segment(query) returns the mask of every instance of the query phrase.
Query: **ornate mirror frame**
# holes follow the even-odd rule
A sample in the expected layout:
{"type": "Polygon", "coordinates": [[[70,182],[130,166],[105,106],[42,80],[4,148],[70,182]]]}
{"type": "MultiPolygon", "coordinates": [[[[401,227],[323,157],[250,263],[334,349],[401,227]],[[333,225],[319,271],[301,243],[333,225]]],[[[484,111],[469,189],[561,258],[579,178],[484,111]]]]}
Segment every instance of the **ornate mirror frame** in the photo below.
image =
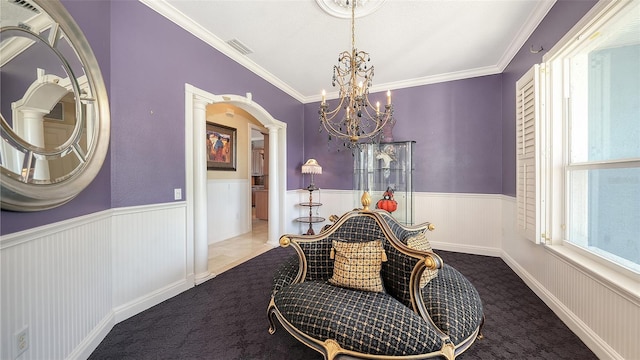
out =
{"type": "Polygon", "coordinates": [[[38,211],[54,208],[71,200],[91,183],[102,167],[108,150],[110,133],[110,116],[107,92],[97,60],[84,34],[64,7],[58,0],[0,0],[3,13],[0,34],[0,56],[2,92],[2,107],[0,155],[1,206],[3,210],[20,211],[38,211]]]}

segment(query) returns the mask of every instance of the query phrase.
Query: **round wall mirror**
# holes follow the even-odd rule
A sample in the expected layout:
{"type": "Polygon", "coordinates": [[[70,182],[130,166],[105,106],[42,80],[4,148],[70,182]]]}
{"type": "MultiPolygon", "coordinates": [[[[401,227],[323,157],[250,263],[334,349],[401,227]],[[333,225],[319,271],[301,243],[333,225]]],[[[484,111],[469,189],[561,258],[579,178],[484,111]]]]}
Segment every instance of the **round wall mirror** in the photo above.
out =
{"type": "Polygon", "coordinates": [[[16,211],[35,211],[49,209],[66,203],[82,191],[95,177],[102,166],[107,152],[109,140],[109,110],[106,89],[97,61],[83,33],[61,3],[56,0],[0,0],[0,84],[3,93],[0,99],[1,125],[0,159],[1,181],[0,201],[2,209],[16,211]]]}

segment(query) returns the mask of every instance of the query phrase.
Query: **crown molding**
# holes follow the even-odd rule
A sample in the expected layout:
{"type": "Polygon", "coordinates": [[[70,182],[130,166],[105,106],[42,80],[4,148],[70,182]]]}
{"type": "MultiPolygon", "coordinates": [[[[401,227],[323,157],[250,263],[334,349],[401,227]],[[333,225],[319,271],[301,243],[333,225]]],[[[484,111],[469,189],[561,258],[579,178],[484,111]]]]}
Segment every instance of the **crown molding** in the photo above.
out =
{"type": "MultiPolygon", "coordinates": [[[[372,86],[369,93],[385,92],[388,90],[394,90],[413,87],[460,80],[478,77],[498,74],[502,72],[502,70],[496,66],[489,66],[485,67],[455,72],[446,73],[399,81],[379,84],[372,86]]],[[[321,95],[315,95],[310,97],[306,97],[304,103],[321,102],[321,95]]],[[[329,100],[338,98],[338,92],[326,92],[326,99],[329,100]]]]}
{"type": "MultiPolygon", "coordinates": [[[[440,74],[418,78],[408,80],[389,83],[380,85],[384,87],[384,91],[389,90],[412,87],[459,80],[498,74],[502,71],[496,66],[487,66],[484,67],[460,71],[440,74]]],[[[383,89],[378,90],[383,92],[383,89]]]]}
{"type": "MultiPolygon", "coordinates": [[[[139,1],[185,30],[203,41],[289,95],[304,104],[321,101],[321,94],[310,96],[304,96],[289,85],[230,46],[223,40],[211,33],[184,14],[172,6],[164,0],[139,0],[139,1]]],[[[557,0],[546,0],[538,2],[533,13],[521,27],[519,32],[515,37],[496,65],[462,71],[435,75],[381,84],[371,87],[371,93],[420,86],[502,73],[553,6],[557,0]]],[[[326,99],[334,99],[338,97],[338,92],[326,93],[326,99]]]]}
{"type": "Polygon", "coordinates": [[[529,18],[522,25],[519,32],[512,39],[511,43],[501,57],[496,65],[501,73],[509,64],[524,45],[529,38],[556,2],[556,0],[546,0],[538,2],[536,7],[529,18]]]}
{"type": "Polygon", "coordinates": [[[224,41],[210,32],[193,20],[163,0],[138,0],[142,3],[182,28],[193,35],[211,46],[265,80],[299,101],[304,103],[304,96],[293,88],[245,56],[238,53],[238,51],[230,46],[224,41]]]}

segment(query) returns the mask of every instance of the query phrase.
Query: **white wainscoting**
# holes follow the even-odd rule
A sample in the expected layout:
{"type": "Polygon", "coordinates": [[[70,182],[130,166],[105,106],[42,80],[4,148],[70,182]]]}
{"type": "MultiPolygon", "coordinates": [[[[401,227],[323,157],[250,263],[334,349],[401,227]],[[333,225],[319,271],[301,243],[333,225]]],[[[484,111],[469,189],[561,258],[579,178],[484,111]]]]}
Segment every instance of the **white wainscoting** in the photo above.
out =
{"type": "Polygon", "coordinates": [[[75,354],[79,356],[78,345],[95,347],[104,337],[112,325],[112,286],[111,271],[112,267],[111,224],[110,212],[104,212],[4,236],[0,240],[0,324],[0,359],[16,359],[16,333],[28,327],[29,347],[20,359],[63,359],[75,354]]]}
{"type": "Polygon", "coordinates": [[[536,245],[517,234],[515,225],[516,205],[514,198],[505,196],[503,200],[503,223],[505,231],[503,242],[503,259],[527,284],[600,359],[640,359],[640,300],[637,295],[638,290],[636,281],[635,288],[624,289],[610,281],[606,277],[584,267],[543,245],[536,245]]]}
{"type": "Polygon", "coordinates": [[[112,259],[113,303],[116,323],[136,314],[193,286],[193,265],[190,260],[186,235],[186,206],[184,202],[114,209],[113,218],[112,259]]]}
{"type": "MultiPolygon", "coordinates": [[[[415,224],[430,222],[436,225],[436,229],[428,235],[433,248],[439,249],[492,256],[501,256],[502,222],[501,214],[502,208],[502,195],[432,193],[421,193],[415,192],[414,197],[415,212],[414,216],[415,224]]],[[[313,201],[322,203],[322,206],[313,210],[313,215],[326,218],[326,222],[314,224],[314,228],[316,232],[325,224],[329,224],[329,215],[340,215],[357,207],[361,208],[360,200],[361,194],[350,190],[325,190],[313,191],[313,201]]],[[[306,233],[309,224],[299,223],[293,220],[298,217],[309,216],[308,208],[296,205],[301,202],[309,202],[309,193],[306,189],[287,191],[287,204],[292,215],[287,224],[287,230],[291,233],[306,233]]]]}
{"type": "MultiPolygon", "coordinates": [[[[187,251],[185,202],[171,203],[110,210],[0,237],[0,359],[15,359],[15,334],[27,326],[29,330],[30,346],[20,359],[64,358],[79,359],[88,357],[114,324],[169,298],[193,286],[193,258],[187,251]]],[[[640,359],[640,301],[633,291],[624,291],[608,282],[606,277],[599,276],[540,245],[536,245],[520,237],[515,230],[515,199],[500,195],[415,193],[416,223],[431,221],[437,228],[429,237],[435,248],[487,255],[498,254],[599,357],[605,359],[640,359]]],[[[339,215],[353,208],[356,196],[350,191],[322,190],[313,199],[323,203],[317,215],[327,218],[332,214],[339,215]]],[[[306,226],[293,220],[308,213],[296,203],[308,201],[308,191],[293,190],[286,193],[287,232],[300,233],[306,226]]],[[[237,182],[227,184],[227,190],[235,188],[241,195],[243,185],[237,182]]],[[[214,184],[213,195],[224,190],[224,184],[214,184]]],[[[227,219],[227,225],[242,223],[242,219],[227,219]]],[[[251,204],[247,184],[246,203],[251,204]]],[[[316,231],[323,224],[315,224],[316,231]]]]}
{"type": "Polygon", "coordinates": [[[187,255],[186,222],[186,206],[184,202],[114,209],[0,237],[0,359],[15,359],[15,334],[28,326],[29,347],[19,359],[86,359],[116,323],[159,303],[193,286],[193,257],[187,255]]]}
{"type": "Polygon", "coordinates": [[[207,223],[208,243],[210,244],[228,239],[251,231],[251,223],[252,219],[251,210],[251,187],[248,179],[209,179],[207,182],[207,192],[208,200],[207,223]]]}
{"type": "Polygon", "coordinates": [[[438,249],[491,256],[501,256],[502,220],[500,216],[502,208],[502,195],[482,194],[419,193],[414,193],[415,216],[415,224],[429,222],[435,225],[435,230],[429,233],[428,237],[434,249],[438,249]]]}

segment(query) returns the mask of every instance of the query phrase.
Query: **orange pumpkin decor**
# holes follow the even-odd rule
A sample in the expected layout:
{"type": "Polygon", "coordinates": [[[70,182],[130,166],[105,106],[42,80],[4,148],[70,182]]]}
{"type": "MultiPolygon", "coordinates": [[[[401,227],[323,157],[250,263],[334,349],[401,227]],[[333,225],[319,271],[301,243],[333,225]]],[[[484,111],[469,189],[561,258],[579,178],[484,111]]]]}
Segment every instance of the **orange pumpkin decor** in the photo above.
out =
{"type": "Polygon", "coordinates": [[[386,191],[385,191],[383,195],[383,199],[380,199],[376,204],[376,208],[382,209],[387,211],[391,213],[397,210],[397,202],[394,200],[393,195],[394,191],[392,188],[388,187],[386,191]]]}

